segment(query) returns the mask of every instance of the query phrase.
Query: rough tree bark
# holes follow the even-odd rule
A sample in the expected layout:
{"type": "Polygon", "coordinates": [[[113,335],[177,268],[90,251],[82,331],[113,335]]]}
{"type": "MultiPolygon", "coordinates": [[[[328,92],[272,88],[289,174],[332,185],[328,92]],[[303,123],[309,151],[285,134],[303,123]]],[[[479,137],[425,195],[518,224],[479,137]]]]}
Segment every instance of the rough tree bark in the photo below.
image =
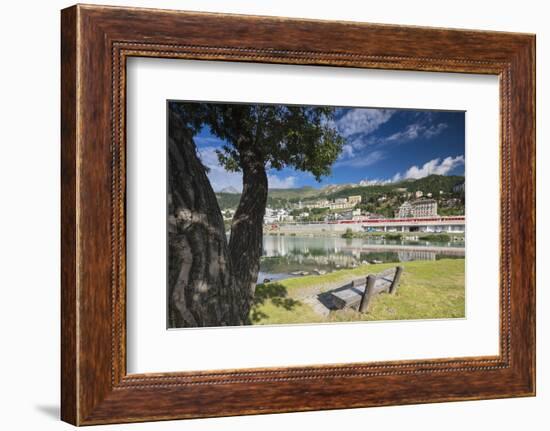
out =
{"type": "Polygon", "coordinates": [[[282,110],[266,107],[230,106],[212,107],[207,104],[192,105],[188,110],[178,111],[177,106],[170,108],[169,135],[169,327],[234,325],[249,324],[249,313],[253,304],[263,245],[263,223],[268,193],[267,164],[280,170],[286,164],[302,170],[310,170],[317,177],[327,171],[328,165],[341,149],[342,142],[334,130],[329,134],[322,125],[323,112],[313,113],[295,109],[282,110]],[[229,170],[241,170],[243,174],[243,191],[232,222],[230,240],[226,238],[222,215],[204,167],[197,156],[192,133],[199,130],[207,124],[212,133],[227,143],[220,154],[220,162],[229,170]],[[317,150],[317,144],[325,149],[312,156],[311,151],[317,150]],[[296,159],[290,152],[302,154],[296,159]],[[290,142],[290,149],[285,145],[290,142]]]}
{"type": "Polygon", "coordinates": [[[183,327],[241,325],[249,323],[249,314],[253,302],[262,253],[263,221],[267,199],[268,183],[266,171],[260,155],[255,153],[256,147],[251,140],[241,142],[240,147],[243,165],[243,191],[233,219],[229,244],[226,237],[223,220],[215,194],[207,177],[205,169],[197,155],[191,132],[174,111],[170,111],[169,126],[169,193],[168,197],[169,263],[168,286],[169,292],[169,327],[183,327]]]}
{"type": "Polygon", "coordinates": [[[243,294],[240,309],[241,315],[248,320],[249,312],[253,302],[262,253],[263,241],[263,221],[267,201],[268,189],[268,178],[263,163],[255,162],[244,163],[243,172],[243,189],[239,203],[232,222],[229,249],[233,275],[238,289],[243,294]]]}
{"type": "Polygon", "coordinates": [[[169,166],[168,223],[169,263],[168,286],[169,301],[168,312],[168,327],[183,327],[241,325],[247,321],[249,314],[243,315],[243,305],[248,303],[250,295],[242,290],[242,284],[235,279],[232,269],[232,259],[229,254],[223,219],[213,190],[207,177],[204,167],[197,156],[192,134],[185,126],[175,113],[170,111],[169,126],[169,166]]]}

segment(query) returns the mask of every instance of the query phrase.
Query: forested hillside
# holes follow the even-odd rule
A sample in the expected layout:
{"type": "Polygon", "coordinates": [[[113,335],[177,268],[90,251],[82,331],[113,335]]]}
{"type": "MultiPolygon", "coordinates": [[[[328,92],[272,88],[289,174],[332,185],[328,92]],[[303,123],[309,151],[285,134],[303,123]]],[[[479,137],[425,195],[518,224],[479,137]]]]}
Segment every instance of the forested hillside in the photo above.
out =
{"type": "MultiPolygon", "coordinates": [[[[356,184],[340,185],[334,185],[318,189],[311,187],[288,189],[269,189],[267,206],[274,208],[287,208],[301,201],[305,205],[318,199],[325,199],[332,200],[353,195],[361,195],[363,202],[371,201],[375,198],[386,195],[402,194],[404,191],[409,192],[423,191],[425,197],[429,192],[435,197],[439,196],[441,191],[445,194],[451,194],[454,186],[464,182],[464,176],[453,176],[431,175],[424,178],[380,185],[360,186],[356,184]]],[[[221,209],[233,209],[237,207],[240,197],[240,193],[224,193],[220,192],[216,194],[221,209]]]]}

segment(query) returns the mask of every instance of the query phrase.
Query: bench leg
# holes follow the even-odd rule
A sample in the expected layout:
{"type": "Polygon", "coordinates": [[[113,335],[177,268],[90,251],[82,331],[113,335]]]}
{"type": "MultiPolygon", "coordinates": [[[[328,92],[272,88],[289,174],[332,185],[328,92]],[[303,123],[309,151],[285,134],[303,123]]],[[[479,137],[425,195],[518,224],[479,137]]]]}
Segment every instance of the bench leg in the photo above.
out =
{"type": "Polygon", "coordinates": [[[390,286],[389,291],[390,294],[394,294],[396,292],[400,279],[401,275],[403,271],[403,267],[401,266],[397,266],[393,281],[392,282],[390,286]]]}
{"type": "Polygon", "coordinates": [[[367,278],[365,290],[364,290],[359,309],[360,312],[363,313],[367,312],[370,300],[373,295],[373,292],[376,280],[376,277],[370,274],[367,278]]]}

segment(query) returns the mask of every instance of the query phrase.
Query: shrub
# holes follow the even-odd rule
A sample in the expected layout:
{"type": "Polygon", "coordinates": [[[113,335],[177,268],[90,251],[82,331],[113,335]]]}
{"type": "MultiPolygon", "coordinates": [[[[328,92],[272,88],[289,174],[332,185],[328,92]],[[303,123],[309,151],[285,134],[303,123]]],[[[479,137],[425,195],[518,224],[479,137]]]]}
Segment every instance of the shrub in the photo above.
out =
{"type": "Polygon", "coordinates": [[[353,237],[353,232],[351,228],[347,228],[345,233],[343,235],[342,233],[342,238],[348,239],[352,239],[353,237]]]}
{"type": "Polygon", "coordinates": [[[445,233],[440,233],[442,234],[429,234],[422,237],[420,238],[423,240],[437,242],[449,242],[451,239],[449,235],[445,233]]]}
{"type": "Polygon", "coordinates": [[[398,233],[392,234],[393,233],[389,233],[384,235],[384,238],[390,240],[400,240],[402,239],[402,235],[398,233]]]}

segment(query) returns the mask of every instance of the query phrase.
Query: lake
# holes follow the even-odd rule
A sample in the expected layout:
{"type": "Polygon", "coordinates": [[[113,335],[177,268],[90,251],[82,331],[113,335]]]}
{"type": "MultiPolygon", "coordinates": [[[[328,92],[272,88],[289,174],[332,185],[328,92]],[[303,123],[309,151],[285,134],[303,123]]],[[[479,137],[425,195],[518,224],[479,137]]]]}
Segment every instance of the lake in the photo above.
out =
{"type": "Polygon", "coordinates": [[[263,255],[258,280],[261,284],[265,279],[276,280],[310,274],[321,274],[330,272],[340,269],[353,268],[366,263],[374,263],[399,262],[419,260],[436,260],[444,258],[464,258],[465,253],[464,242],[437,242],[402,240],[388,240],[374,237],[362,239],[347,239],[335,237],[309,237],[273,235],[263,237],[263,255]]]}

